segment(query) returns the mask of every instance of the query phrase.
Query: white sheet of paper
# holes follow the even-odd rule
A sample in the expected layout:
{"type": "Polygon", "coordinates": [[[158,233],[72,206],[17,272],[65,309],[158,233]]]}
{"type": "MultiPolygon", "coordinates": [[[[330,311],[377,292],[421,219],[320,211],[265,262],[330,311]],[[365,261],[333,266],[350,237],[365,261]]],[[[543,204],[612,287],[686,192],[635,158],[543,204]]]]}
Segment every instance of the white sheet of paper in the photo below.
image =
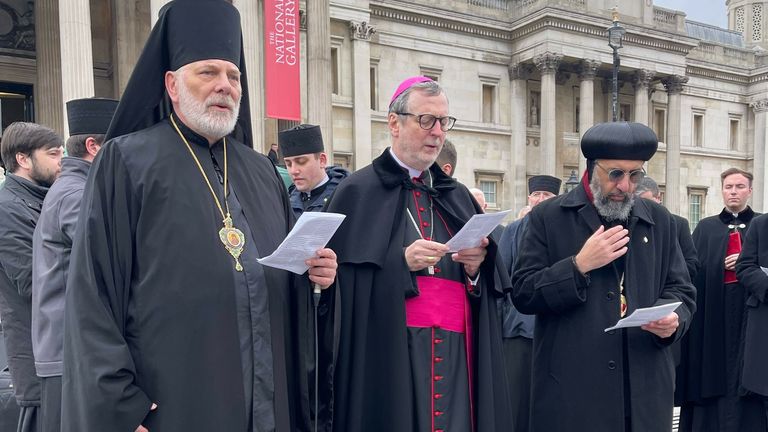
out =
{"type": "Polygon", "coordinates": [[[508,210],[495,213],[477,214],[470,219],[459,232],[454,235],[446,244],[450,248],[449,253],[472,248],[479,246],[483,238],[487,237],[501,222],[512,210],[508,210]]]}
{"type": "Polygon", "coordinates": [[[299,218],[291,231],[275,251],[271,255],[257,260],[263,265],[289,271],[298,274],[304,274],[309,268],[305,263],[306,260],[315,257],[316,251],[324,247],[334,234],[346,216],[341,214],[317,212],[304,212],[299,218]]]}
{"type": "Polygon", "coordinates": [[[678,306],[682,304],[681,301],[647,308],[636,309],[633,313],[617,322],[617,324],[604,330],[606,332],[616,329],[631,327],[638,327],[660,319],[665,317],[675,310],[678,306]]]}

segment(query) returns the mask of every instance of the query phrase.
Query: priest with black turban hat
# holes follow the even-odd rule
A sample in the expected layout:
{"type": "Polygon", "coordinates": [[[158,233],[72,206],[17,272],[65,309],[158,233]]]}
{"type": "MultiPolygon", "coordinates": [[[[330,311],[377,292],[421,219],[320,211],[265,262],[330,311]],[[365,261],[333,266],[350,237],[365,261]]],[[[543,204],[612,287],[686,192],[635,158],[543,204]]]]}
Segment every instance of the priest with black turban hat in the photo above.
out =
{"type": "Polygon", "coordinates": [[[585,133],[580,147],[589,165],[579,186],[570,192],[539,204],[530,212],[528,229],[524,232],[513,272],[513,303],[521,313],[536,314],[533,360],[530,430],[534,432],[576,430],[600,432],[633,431],[655,431],[669,429],[672,420],[674,368],[670,346],[686,332],[695,309],[695,295],[677,239],[676,225],[668,211],[654,202],[634,199],[635,188],[644,175],[643,164],[655,154],[658,144],[655,134],[642,124],[621,122],[595,125],[585,133]],[[680,302],[676,309],[662,318],[639,327],[605,331],[619,320],[638,309],[673,303],[680,302]]]}
{"type": "Polygon", "coordinates": [[[311,281],[324,289],[335,279],[335,254],[330,249],[319,249],[316,258],[308,260],[308,278],[260,265],[257,259],[272,253],[286,236],[294,221],[284,186],[270,160],[253,150],[238,9],[223,0],[174,0],[164,7],[130,79],[107,134],[108,140],[96,158],[88,178],[73,246],[66,294],[62,423],[62,432],[107,431],[288,431],[310,430],[309,387],[312,360],[311,281]]]}

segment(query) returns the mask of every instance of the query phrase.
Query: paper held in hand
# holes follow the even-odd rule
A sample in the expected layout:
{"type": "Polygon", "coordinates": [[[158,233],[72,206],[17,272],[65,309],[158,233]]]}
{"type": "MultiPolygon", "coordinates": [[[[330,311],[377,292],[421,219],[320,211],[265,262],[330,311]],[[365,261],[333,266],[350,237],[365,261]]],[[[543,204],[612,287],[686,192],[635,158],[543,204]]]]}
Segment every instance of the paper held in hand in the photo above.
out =
{"type": "Polygon", "coordinates": [[[299,218],[291,231],[275,251],[271,255],[257,260],[263,265],[289,271],[298,274],[304,274],[309,268],[305,263],[305,261],[316,256],[316,251],[324,247],[332,237],[346,216],[341,214],[316,212],[305,212],[299,218]]]}
{"type": "Polygon", "coordinates": [[[461,230],[452,237],[446,244],[449,248],[448,254],[462,250],[477,247],[481,244],[483,238],[487,237],[501,222],[512,210],[508,210],[495,213],[479,214],[474,215],[464,226],[461,230]]]}
{"type": "Polygon", "coordinates": [[[663,318],[675,311],[675,309],[683,303],[680,302],[675,302],[647,308],[637,309],[628,316],[618,321],[617,324],[604,330],[606,332],[617,329],[631,327],[638,327],[663,318]]]}

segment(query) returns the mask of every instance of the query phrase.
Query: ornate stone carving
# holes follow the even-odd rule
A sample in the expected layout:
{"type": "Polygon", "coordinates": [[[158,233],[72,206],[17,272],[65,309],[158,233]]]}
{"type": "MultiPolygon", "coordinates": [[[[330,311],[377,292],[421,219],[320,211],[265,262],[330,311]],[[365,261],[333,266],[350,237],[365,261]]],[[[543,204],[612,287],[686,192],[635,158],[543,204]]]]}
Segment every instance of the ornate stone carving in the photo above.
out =
{"type": "Polygon", "coordinates": [[[554,74],[557,70],[562,59],[562,55],[556,53],[550,52],[546,52],[533,58],[533,61],[538,70],[543,74],[554,74]]]}
{"type": "Polygon", "coordinates": [[[509,80],[526,80],[530,78],[532,71],[533,66],[529,64],[521,63],[513,63],[508,66],[509,80]]]}
{"type": "Polygon", "coordinates": [[[642,69],[637,71],[634,75],[632,79],[633,88],[637,91],[639,89],[648,89],[648,88],[655,77],[655,72],[648,70],[642,69]]]}
{"type": "Polygon", "coordinates": [[[20,51],[35,52],[36,47],[34,3],[31,1],[22,1],[14,2],[2,1],[0,4],[0,49],[13,51],[17,53],[20,51]]]}
{"type": "Polygon", "coordinates": [[[588,59],[584,59],[580,62],[579,69],[579,79],[583,81],[588,80],[592,80],[595,78],[597,71],[601,65],[601,62],[597,60],[588,59]]]}
{"type": "Polygon", "coordinates": [[[350,29],[350,36],[354,39],[369,41],[372,36],[376,32],[375,28],[369,25],[368,22],[364,21],[357,23],[350,21],[349,25],[350,29]]]}
{"type": "Polygon", "coordinates": [[[679,94],[683,91],[684,86],[688,81],[690,77],[677,75],[673,75],[661,80],[669,95],[670,94],[679,94]]]}
{"type": "Polygon", "coordinates": [[[750,102],[750,107],[757,113],[765,112],[768,111],[768,99],[761,99],[763,100],[758,100],[751,103],[750,102]]]}

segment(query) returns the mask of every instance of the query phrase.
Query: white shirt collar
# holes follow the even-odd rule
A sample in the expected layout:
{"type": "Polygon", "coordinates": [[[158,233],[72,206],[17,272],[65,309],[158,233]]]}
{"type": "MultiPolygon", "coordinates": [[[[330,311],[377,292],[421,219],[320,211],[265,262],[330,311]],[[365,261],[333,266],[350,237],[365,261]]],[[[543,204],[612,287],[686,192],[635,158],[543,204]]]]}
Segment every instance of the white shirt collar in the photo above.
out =
{"type": "Polygon", "coordinates": [[[311,196],[312,192],[313,191],[327,183],[330,179],[326,172],[324,172],[324,179],[319,182],[312,190],[307,193],[307,196],[311,196]]]}
{"type": "Polygon", "coordinates": [[[409,176],[412,178],[416,178],[421,176],[422,172],[421,170],[417,170],[407,165],[398,158],[395,154],[391,147],[390,146],[389,151],[391,155],[398,164],[399,165],[409,171],[409,176]]]}

